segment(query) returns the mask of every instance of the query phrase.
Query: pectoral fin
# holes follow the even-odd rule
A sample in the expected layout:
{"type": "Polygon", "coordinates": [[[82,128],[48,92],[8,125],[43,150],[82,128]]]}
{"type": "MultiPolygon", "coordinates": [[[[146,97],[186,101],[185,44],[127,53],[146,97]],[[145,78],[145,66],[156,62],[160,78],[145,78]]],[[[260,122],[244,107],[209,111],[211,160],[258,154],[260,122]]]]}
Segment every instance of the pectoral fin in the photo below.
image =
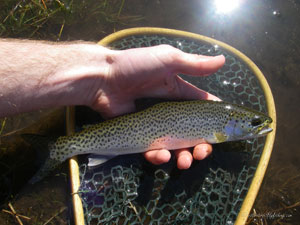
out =
{"type": "Polygon", "coordinates": [[[217,133],[214,133],[216,143],[220,143],[224,142],[229,138],[224,134],[219,132],[215,132],[217,133]]]}
{"type": "Polygon", "coordinates": [[[88,157],[88,166],[91,167],[97,166],[102,164],[111,159],[115,157],[115,155],[104,155],[90,154],[88,157]]]}

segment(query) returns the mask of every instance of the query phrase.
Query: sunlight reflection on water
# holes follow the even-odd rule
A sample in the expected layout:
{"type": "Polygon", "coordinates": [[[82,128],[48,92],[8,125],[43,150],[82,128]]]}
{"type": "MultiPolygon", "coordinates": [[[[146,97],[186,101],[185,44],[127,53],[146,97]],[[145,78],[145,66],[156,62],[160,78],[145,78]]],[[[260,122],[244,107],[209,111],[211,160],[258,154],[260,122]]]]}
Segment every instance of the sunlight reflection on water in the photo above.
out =
{"type": "Polygon", "coordinates": [[[241,0],[226,0],[228,1],[220,0],[215,0],[214,3],[216,9],[216,13],[219,14],[228,14],[236,9],[240,6],[241,0]]]}

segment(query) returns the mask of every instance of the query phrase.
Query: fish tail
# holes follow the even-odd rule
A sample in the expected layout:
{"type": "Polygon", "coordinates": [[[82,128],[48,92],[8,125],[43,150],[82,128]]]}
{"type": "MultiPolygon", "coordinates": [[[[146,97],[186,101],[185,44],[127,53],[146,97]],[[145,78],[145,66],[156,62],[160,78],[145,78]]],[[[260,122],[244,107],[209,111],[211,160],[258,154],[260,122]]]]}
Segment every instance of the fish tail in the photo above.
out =
{"type": "Polygon", "coordinates": [[[21,134],[22,138],[27,142],[32,145],[34,149],[36,149],[37,154],[37,158],[40,165],[40,168],[34,176],[30,179],[29,183],[32,184],[36,183],[43,179],[45,177],[51,172],[60,164],[61,164],[61,161],[54,159],[50,158],[50,155],[51,151],[54,151],[53,145],[56,138],[50,138],[45,136],[33,134],[21,134]]]}
{"type": "Polygon", "coordinates": [[[42,166],[37,172],[29,181],[30,184],[34,184],[38,182],[44,178],[58,166],[61,162],[57,160],[49,158],[47,158],[45,162],[42,166]]]}

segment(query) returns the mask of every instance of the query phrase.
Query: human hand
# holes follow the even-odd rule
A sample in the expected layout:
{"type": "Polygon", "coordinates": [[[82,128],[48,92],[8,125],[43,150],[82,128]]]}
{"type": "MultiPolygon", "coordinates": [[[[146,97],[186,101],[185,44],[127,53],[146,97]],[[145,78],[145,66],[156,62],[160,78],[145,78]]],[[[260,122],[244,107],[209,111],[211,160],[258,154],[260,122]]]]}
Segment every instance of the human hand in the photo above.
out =
{"type": "MultiPolygon", "coordinates": [[[[114,51],[95,44],[83,43],[58,44],[33,41],[0,40],[1,49],[0,54],[2,62],[0,66],[0,117],[10,116],[19,113],[41,109],[69,105],[88,105],[106,117],[111,117],[134,111],[134,100],[138,98],[149,97],[176,99],[206,99],[217,100],[217,97],[199,89],[180,78],[176,73],[182,73],[197,76],[207,75],[216,71],[224,64],[224,56],[211,57],[184,53],[178,49],[165,45],[146,48],[132,49],[121,51],[114,51]]],[[[213,150],[210,144],[202,144],[194,147],[193,156],[188,149],[175,150],[178,168],[183,169],[189,168],[193,159],[202,160],[213,150]]],[[[146,159],[155,164],[160,164],[168,161],[171,156],[167,149],[145,152],[146,159]]]]}
{"type": "MultiPolygon", "coordinates": [[[[106,117],[111,117],[130,112],[135,110],[134,100],[138,98],[151,97],[174,99],[198,99],[219,100],[218,98],[194,86],[180,78],[177,74],[182,73],[197,76],[202,76],[207,75],[216,71],[223,66],[225,60],[224,56],[218,56],[214,57],[191,54],[184,53],[178,49],[165,45],[159,46],[126,50],[120,51],[113,51],[106,57],[106,61],[111,65],[109,74],[103,78],[101,87],[97,87],[99,91],[97,91],[90,105],[94,110],[98,111],[106,117]]],[[[193,153],[188,149],[175,150],[175,154],[177,159],[177,165],[179,169],[188,169],[194,159],[199,160],[203,159],[210,154],[212,150],[212,145],[203,143],[194,147],[193,153]]],[[[154,150],[144,153],[145,158],[154,164],[161,164],[169,161],[171,155],[168,149],[162,149],[160,150],[154,150]]]]}

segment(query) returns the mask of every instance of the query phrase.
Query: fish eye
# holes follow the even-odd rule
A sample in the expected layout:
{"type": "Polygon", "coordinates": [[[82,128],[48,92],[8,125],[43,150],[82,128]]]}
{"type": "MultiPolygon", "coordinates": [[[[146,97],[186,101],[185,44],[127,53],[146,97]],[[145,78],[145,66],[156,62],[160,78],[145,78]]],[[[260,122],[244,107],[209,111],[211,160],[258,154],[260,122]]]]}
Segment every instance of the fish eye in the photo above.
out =
{"type": "Polygon", "coordinates": [[[257,126],[261,124],[262,122],[263,121],[259,118],[254,118],[253,120],[252,118],[251,125],[253,126],[257,126]]]}

